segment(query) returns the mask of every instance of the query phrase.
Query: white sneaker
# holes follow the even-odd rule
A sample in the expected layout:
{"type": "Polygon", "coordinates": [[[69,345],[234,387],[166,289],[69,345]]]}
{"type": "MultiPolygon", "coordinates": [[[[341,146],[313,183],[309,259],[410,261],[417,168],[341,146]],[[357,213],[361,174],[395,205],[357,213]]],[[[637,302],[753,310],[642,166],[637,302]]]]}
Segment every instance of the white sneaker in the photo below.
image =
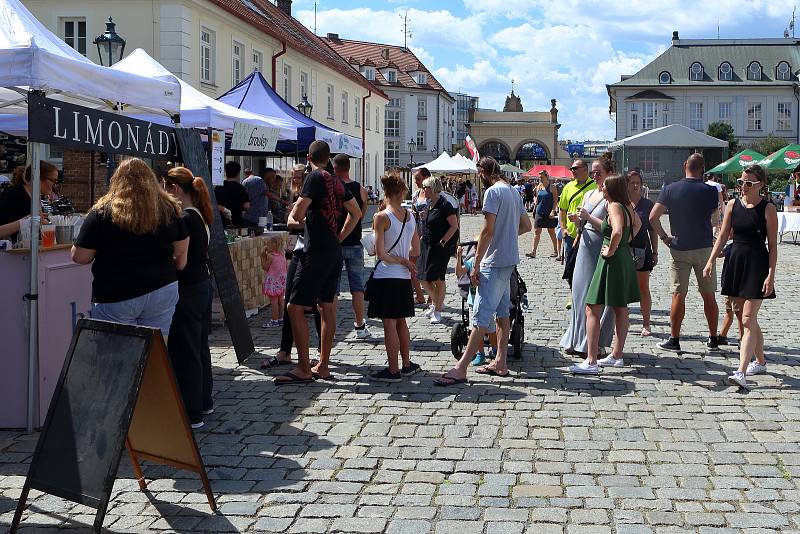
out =
{"type": "Polygon", "coordinates": [[[423,312],[426,317],[431,317],[435,310],[435,308],[432,304],[430,307],[423,312]]]}
{"type": "Polygon", "coordinates": [[[767,369],[767,365],[758,363],[756,360],[751,361],[746,370],[746,375],[751,375],[762,374],[766,373],[767,369]]]}
{"type": "Polygon", "coordinates": [[[727,379],[728,384],[738,386],[743,388],[747,388],[747,383],[745,374],[738,371],[735,371],[732,375],[728,376],[727,379]]]}
{"type": "Polygon", "coordinates": [[[598,367],[613,367],[620,368],[625,366],[623,358],[616,359],[610,355],[598,360],[598,367]]]}
{"type": "Polygon", "coordinates": [[[190,425],[192,429],[199,429],[204,427],[204,422],[202,421],[198,421],[200,422],[192,423],[190,425]]]}
{"type": "Polygon", "coordinates": [[[430,317],[430,323],[433,324],[438,324],[442,322],[442,318],[440,312],[434,309],[432,314],[430,317]]]}
{"type": "Polygon", "coordinates": [[[371,333],[368,328],[368,327],[365,321],[362,328],[358,328],[358,326],[354,324],[357,338],[360,339],[367,339],[372,337],[371,333]]]}
{"type": "Polygon", "coordinates": [[[600,369],[598,365],[591,365],[585,360],[579,364],[576,364],[569,367],[569,372],[576,374],[581,374],[596,375],[600,373],[600,369]]]}

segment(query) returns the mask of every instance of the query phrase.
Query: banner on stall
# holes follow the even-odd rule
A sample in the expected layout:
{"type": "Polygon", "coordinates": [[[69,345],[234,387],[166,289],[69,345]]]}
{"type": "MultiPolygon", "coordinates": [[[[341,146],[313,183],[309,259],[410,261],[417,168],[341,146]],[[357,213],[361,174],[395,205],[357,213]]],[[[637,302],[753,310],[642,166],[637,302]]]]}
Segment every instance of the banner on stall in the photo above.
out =
{"type": "Polygon", "coordinates": [[[174,128],[115,114],[47,98],[37,93],[28,93],[28,140],[79,150],[106,152],[160,160],[178,159],[178,146],[176,141],[174,128]]]}
{"type": "Polygon", "coordinates": [[[247,123],[235,122],[231,143],[231,150],[237,151],[258,152],[274,152],[278,140],[279,130],[275,128],[264,127],[247,123]]]}
{"type": "Polygon", "coordinates": [[[210,161],[212,185],[223,185],[224,181],[225,149],[225,135],[223,131],[217,130],[211,130],[209,142],[210,148],[210,161]]]}

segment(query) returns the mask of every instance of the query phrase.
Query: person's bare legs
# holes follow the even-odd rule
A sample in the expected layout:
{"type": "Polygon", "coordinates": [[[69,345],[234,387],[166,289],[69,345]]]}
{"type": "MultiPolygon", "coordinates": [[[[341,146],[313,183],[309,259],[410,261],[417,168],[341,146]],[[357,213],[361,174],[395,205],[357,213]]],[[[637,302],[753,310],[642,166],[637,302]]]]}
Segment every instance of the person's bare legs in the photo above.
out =
{"type": "Polygon", "coordinates": [[[397,319],[383,319],[385,348],[387,353],[388,368],[391,373],[395,373],[399,372],[398,361],[398,353],[401,349],[401,343],[398,336],[397,323],[397,319]]]}
{"type": "Polygon", "coordinates": [[[321,316],[320,353],[319,363],[311,370],[321,377],[326,378],[330,376],[329,364],[336,326],[336,299],[332,303],[320,303],[319,307],[321,316]]]}
{"type": "Polygon", "coordinates": [[[351,293],[352,306],[354,314],[355,323],[359,326],[365,325],[365,317],[364,313],[365,307],[364,293],[361,291],[351,293]]]}
{"type": "Polygon", "coordinates": [[[727,338],[729,330],[733,323],[734,313],[732,309],[726,308],[725,314],[719,331],[719,337],[723,338],[727,338]]]}
{"type": "Polygon", "coordinates": [[[535,228],[531,253],[530,253],[534,258],[536,255],[541,236],[541,233],[542,229],[540,228],[535,228]]]}
{"type": "Polygon", "coordinates": [[[637,271],[636,274],[641,297],[640,300],[640,307],[643,325],[641,335],[646,336],[650,335],[651,331],[651,324],[650,326],[652,303],[652,298],[649,286],[650,276],[651,273],[647,271],[641,272],[637,271]]]}
{"type": "Polygon", "coordinates": [[[587,304],[585,308],[586,320],[587,350],[587,356],[586,361],[591,365],[597,365],[597,358],[599,351],[599,344],[601,316],[605,306],[600,304],[590,305],[587,304]]]}
{"type": "Polygon", "coordinates": [[[432,304],[435,306],[437,301],[436,298],[436,294],[435,281],[421,281],[422,286],[427,294],[430,302],[432,304]]]}
{"type": "Polygon", "coordinates": [[[461,357],[447,374],[456,378],[466,378],[466,372],[469,365],[477,352],[483,347],[485,333],[487,329],[479,326],[473,326],[469,336],[467,344],[461,357]]]}
{"type": "MultiPolygon", "coordinates": [[[[291,372],[298,377],[307,379],[312,378],[312,374],[309,359],[309,337],[308,326],[304,312],[305,307],[300,305],[288,303],[286,312],[291,322],[292,329],[292,333],[298,357],[298,364],[291,372]]],[[[280,377],[276,377],[276,381],[282,381],[280,377]]]]}
{"type": "MultiPolygon", "coordinates": [[[[495,332],[496,341],[495,352],[496,356],[492,363],[486,366],[487,369],[493,369],[500,374],[504,374],[508,371],[507,358],[508,345],[510,334],[510,317],[496,318],[496,334],[495,332]]],[[[491,333],[490,335],[490,344],[491,342],[491,333]]]]}
{"type": "Polygon", "coordinates": [[[444,280],[438,280],[433,282],[435,289],[435,298],[434,303],[437,311],[442,311],[446,294],[446,285],[444,280]]]}
{"type": "MultiPolygon", "coordinates": [[[[758,313],[762,303],[762,299],[748,299],[743,301],[742,310],[742,319],[743,333],[740,345],[740,358],[738,371],[745,373],[753,355],[757,349],[759,342],[759,338],[762,334],[758,320],[758,313]]],[[[759,363],[765,362],[763,352],[763,341],[761,341],[761,359],[759,363]]]]}
{"type": "Polygon", "coordinates": [[[683,320],[685,316],[685,305],[686,293],[673,293],[670,311],[670,336],[679,339],[683,320]]]}
{"type": "Polygon", "coordinates": [[[552,253],[551,257],[557,257],[558,255],[558,247],[557,240],[554,228],[547,228],[547,230],[551,240],[553,251],[553,255],[552,253]]]}
{"type": "Polygon", "coordinates": [[[613,307],[612,309],[615,316],[615,337],[612,348],[612,356],[615,360],[623,358],[623,353],[626,340],[629,329],[629,311],[628,307],[613,307]]]}
{"type": "Polygon", "coordinates": [[[719,310],[716,298],[716,293],[700,293],[703,300],[704,308],[704,312],[708,325],[709,335],[713,337],[717,337],[717,332],[719,316],[719,310]]]}
{"type": "Polygon", "coordinates": [[[425,293],[423,291],[422,285],[417,277],[415,277],[411,280],[413,285],[415,294],[415,302],[418,304],[424,304],[426,301],[425,293]]]}
{"type": "Polygon", "coordinates": [[[399,351],[402,361],[402,366],[407,368],[410,364],[410,335],[407,323],[405,318],[396,319],[396,330],[399,343],[399,351]]]}

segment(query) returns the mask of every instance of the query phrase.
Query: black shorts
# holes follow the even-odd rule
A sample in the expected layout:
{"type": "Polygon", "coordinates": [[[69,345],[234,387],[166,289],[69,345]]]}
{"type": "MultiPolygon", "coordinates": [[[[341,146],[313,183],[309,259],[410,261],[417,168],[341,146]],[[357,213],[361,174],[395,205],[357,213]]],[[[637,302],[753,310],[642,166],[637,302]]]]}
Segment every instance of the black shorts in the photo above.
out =
{"type": "Polygon", "coordinates": [[[373,286],[375,290],[375,297],[369,300],[367,314],[368,318],[393,319],[407,318],[415,316],[413,290],[410,279],[382,278],[373,278],[373,286]]]}
{"type": "Polygon", "coordinates": [[[558,219],[554,217],[550,216],[540,215],[536,215],[534,219],[534,228],[555,228],[558,224],[558,219]]]}
{"type": "Polygon", "coordinates": [[[341,249],[333,251],[305,253],[298,263],[292,283],[292,289],[288,302],[292,304],[311,307],[315,306],[318,302],[327,303],[333,302],[336,294],[337,284],[341,269],[341,249]]]}

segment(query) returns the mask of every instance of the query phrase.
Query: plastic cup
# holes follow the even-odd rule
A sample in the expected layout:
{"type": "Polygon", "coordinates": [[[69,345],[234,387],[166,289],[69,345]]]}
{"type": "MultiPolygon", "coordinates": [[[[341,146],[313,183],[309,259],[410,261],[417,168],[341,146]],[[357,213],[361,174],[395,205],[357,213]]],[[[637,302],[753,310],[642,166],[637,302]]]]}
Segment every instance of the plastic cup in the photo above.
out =
{"type": "Polygon", "coordinates": [[[42,239],[41,243],[43,248],[51,247],[55,246],[56,242],[56,226],[51,224],[46,225],[41,225],[41,233],[42,239]]]}
{"type": "Polygon", "coordinates": [[[267,226],[267,217],[265,216],[261,217],[259,217],[258,222],[258,226],[263,228],[267,226]]]}

